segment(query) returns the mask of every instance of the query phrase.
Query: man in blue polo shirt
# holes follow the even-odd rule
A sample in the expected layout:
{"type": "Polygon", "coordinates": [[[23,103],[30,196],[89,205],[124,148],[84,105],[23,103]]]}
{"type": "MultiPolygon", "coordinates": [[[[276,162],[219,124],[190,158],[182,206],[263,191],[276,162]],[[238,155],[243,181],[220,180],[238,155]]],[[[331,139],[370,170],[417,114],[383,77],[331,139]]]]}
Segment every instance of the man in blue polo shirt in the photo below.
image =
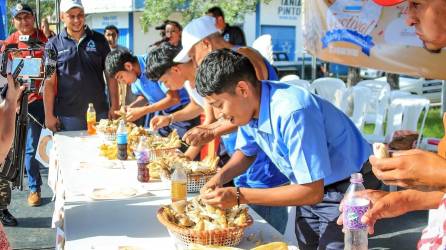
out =
{"type": "Polygon", "coordinates": [[[340,111],[328,102],[299,87],[275,82],[257,80],[253,67],[247,58],[234,51],[224,49],[213,52],[206,57],[199,67],[196,78],[197,91],[214,107],[222,112],[225,118],[234,124],[240,126],[237,138],[237,150],[222,170],[207,183],[204,189],[213,188],[213,192],[203,192],[202,196],[206,203],[222,207],[230,207],[240,203],[279,206],[297,205],[296,224],[296,234],[300,249],[343,249],[343,239],[342,228],[336,224],[339,204],[348,185],[350,174],[362,171],[367,187],[372,181],[375,186],[379,183],[374,177],[368,164],[363,165],[371,153],[371,147],[363,138],[353,123],[340,111]],[[284,174],[290,179],[292,185],[267,189],[231,188],[222,188],[222,184],[237,175],[244,172],[260,150],[264,152],[280,170],[284,174]]]}
{"type": "MultiPolygon", "coordinates": [[[[139,96],[144,96],[149,105],[134,108],[132,104],[126,109],[128,121],[134,121],[146,115],[152,116],[155,114],[168,115],[186,106],[189,102],[189,98],[185,89],[173,90],[169,90],[161,83],[148,79],[145,72],[147,56],[134,56],[127,50],[118,49],[109,53],[106,58],[106,72],[120,82],[127,84],[131,84],[132,93],[139,96]]],[[[168,127],[163,128],[158,131],[162,136],[166,136],[176,128],[179,135],[183,136],[186,131],[192,127],[199,124],[199,119],[193,119],[188,121],[176,122],[171,123],[168,127]]]]}
{"type": "Polygon", "coordinates": [[[93,103],[97,114],[98,119],[110,117],[111,118],[118,116],[113,112],[119,109],[117,85],[116,80],[109,78],[107,79],[110,102],[111,105],[109,109],[109,102],[105,93],[105,84],[104,80],[105,58],[110,51],[109,45],[103,35],[97,32],[90,30],[85,24],[85,16],[83,7],[80,0],[62,0],[60,4],[61,18],[65,26],[61,33],[54,37],[46,44],[46,48],[51,49],[57,52],[57,67],[56,72],[50,79],[45,82],[44,94],[45,122],[46,127],[53,131],[64,130],[69,131],[86,129],[86,113],[89,103],[93,103]]]}

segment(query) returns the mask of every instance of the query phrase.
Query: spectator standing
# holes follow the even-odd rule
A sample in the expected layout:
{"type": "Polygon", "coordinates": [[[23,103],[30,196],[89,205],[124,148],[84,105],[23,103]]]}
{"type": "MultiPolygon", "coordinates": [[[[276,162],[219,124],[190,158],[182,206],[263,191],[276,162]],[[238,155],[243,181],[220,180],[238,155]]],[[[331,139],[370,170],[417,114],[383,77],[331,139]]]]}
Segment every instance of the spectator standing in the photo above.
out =
{"type": "Polygon", "coordinates": [[[62,0],[60,4],[61,18],[65,25],[65,29],[47,43],[47,48],[55,50],[58,55],[58,59],[56,72],[46,83],[44,92],[45,114],[45,121],[46,127],[54,131],[62,130],[66,131],[81,130],[86,130],[86,121],[85,114],[89,103],[93,103],[96,110],[98,119],[107,118],[114,118],[118,116],[113,112],[119,109],[118,92],[117,81],[107,76],[109,100],[110,102],[110,109],[105,90],[105,83],[103,75],[105,72],[105,59],[110,50],[108,43],[103,35],[90,29],[85,23],[85,16],[83,6],[81,0],[62,0]]]}
{"type": "Polygon", "coordinates": [[[246,42],[245,37],[243,32],[240,28],[236,26],[232,26],[226,23],[223,10],[219,7],[216,6],[209,9],[208,10],[206,14],[212,16],[216,19],[216,27],[220,32],[225,40],[233,45],[240,46],[246,46],[246,42]]]}
{"type": "Polygon", "coordinates": [[[49,39],[54,36],[57,35],[50,29],[49,25],[48,20],[45,16],[43,19],[42,17],[41,24],[41,29],[42,31],[45,35],[47,39],[49,39]]]}
{"type": "Polygon", "coordinates": [[[110,26],[106,26],[104,30],[104,35],[110,47],[110,50],[113,51],[119,48],[120,49],[128,50],[129,49],[125,47],[118,44],[119,33],[119,29],[116,26],[112,25],[108,25],[110,26]]]}
{"type": "Polygon", "coordinates": [[[181,47],[181,41],[182,27],[179,23],[175,21],[168,20],[166,21],[165,30],[165,34],[168,41],[172,46],[177,47],[181,47]]]}
{"type": "MultiPolygon", "coordinates": [[[[39,169],[41,165],[35,158],[35,156],[42,127],[45,119],[44,115],[43,98],[38,92],[42,81],[32,80],[34,84],[31,84],[31,92],[28,97],[28,110],[29,114],[32,118],[28,121],[27,130],[25,159],[24,163],[28,177],[28,184],[30,193],[28,197],[28,205],[33,206],[39,206],[41,203],[41,190],[42,180],[39,169]]],[[[34,39],[44,43],[48,42],[45,35],[42,31],[35,28],[35,17],[32,8],[28,5],[19,3],[14,8],[12,12],[13,21],[12,21],[17,31],[11,34],[5,41],[6,43],[13,44],[18,44],[18,48],[28,48],[29,46],[25,43],[19,41],[19,37],[23,35],[27,35],[34,39]]],[[[1,193],[8,194],[7,201],[8,205],[10,201],[10,189],[8,182],[2,180],[0,186],[9,189],[9,191],[1,193]]],[[[22,52],[14,54],[14,57],[24,57],[32,55],[27,51],[22,51],[22,52]]],[[[44,55],[42,51],[36,51],[32,56],[40,58],[44,55]]],[[[1,202],[6,210],[6,206],[3,200],[1,202]]],[[[11,219],[12,224],[16,224],[12,218],[11,219]]],[[[9,224],[5,220],[5,225],[9,224]]]]}

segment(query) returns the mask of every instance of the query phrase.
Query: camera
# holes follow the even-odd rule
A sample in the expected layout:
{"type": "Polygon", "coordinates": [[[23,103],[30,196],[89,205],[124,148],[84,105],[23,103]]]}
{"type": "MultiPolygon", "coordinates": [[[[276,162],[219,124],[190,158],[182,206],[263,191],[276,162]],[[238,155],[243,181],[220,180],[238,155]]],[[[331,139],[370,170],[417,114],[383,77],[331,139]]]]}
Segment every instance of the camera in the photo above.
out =
{"type": "MultiPolygon", "coordinates": [[[[17,67],[20,63],[24,63],[16,78],[19,83],[28,82],[33,82],[33,80],[44,80],[49,78],[54,73],[56,68],[57,54],[54,50],[46,49],[43,43],[38,40],[27,35],[21,35],[19,38],[19,42],[26,44],[27,48],[19,48],[18,43],[6,44],[5,48],[0,57],[1,60],[0,65],[0,73],[4,78],[10,73],[14,72],[17,67]],[[22,56],[22,52],[26,52],[28,55],[24,57],[22,56]],[[41,56],[36,56],[37,54],[41,54],[41,56]]],[[[28,89],[31,91],[36,91],[31,84],[28,89]]],[[[41,93],[42,89],[37,90],[41,93]]],[[[2,93],[3,98],[3,92],[7,92],[5,89],[2,93]]]]}
{"type": "MultiPolygon", "coordinates": [[[[56,69],[57,53],[52,50],[45,49],[44,44],[38,40],[27,36],[20,36],[19,41],[26,44],[26,48],[22,48],[17,44],[6,44],[2,54],[0,56],[0,72],[3,77],[7,77],[8,74],[12,74],[16,87],[26,82],[29,84],[20,98],[20,110],[16,117],[16,122],[15,135],[13,145],[8,154],[3,165],[0,168],[0,177],[12,182],[12,188],[17,188],[23,191],[23,179],[25,170],[24,161],[26,142],[27,126],[29,117],[35,120],[28,112],[28,97],[29,93],[38,91],[43,92],[44,80],[49,79],[56,69]],[[43,80],[39,90],[35,89],[33,83],[37,80],[43,80]]],[[[1,91],[2,98],[6,97],[8,86],[7,84],[1,91]]]]}

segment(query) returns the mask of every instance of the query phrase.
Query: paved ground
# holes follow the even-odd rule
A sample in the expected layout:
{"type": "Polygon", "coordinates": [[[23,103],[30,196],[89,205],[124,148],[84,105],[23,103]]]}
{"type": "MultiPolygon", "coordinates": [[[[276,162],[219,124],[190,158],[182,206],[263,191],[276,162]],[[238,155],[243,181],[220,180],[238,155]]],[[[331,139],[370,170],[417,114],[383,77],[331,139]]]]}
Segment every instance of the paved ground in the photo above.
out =
{"type": "Polygon", "coordinates": [[[44,185],[42,187],[42,205],[39,207],[29,207],[27,204],[27,197],[28,193],[26,185],[26,191],[18,191],[14,190],[12,194],[12,201],[9,210],[18,220],[18,227],[5,227],[6,232],[10,243],[14,249],[54,249],[55,243],[55,229],[51,229],[51,220],[54,204],[51,200],[52,194],[47,184],[46,186],[48,169],[41,169],[42,176],[44,185]]]}
{"type": "MultiPolygon", "coordinates": [[[[42,188],[43,205],[39,207],[32,208],[28,206],[26,200],[28,192],[13,191],[13,200],[10,207],[10,211],[18,220],[20,224],[16,227],[6,227],[6,231],[10,242],[14,249],[28,250],[29,249],[54,249],[55,237],[55,230],[51,228],[51,222],[52,212],[54,204],[51,200],[52,193],[47,185],[47,169],[42,169],[41,171],[45,184],[42,188]]],[[[416,249],[416,243],[420,236],[421,231],[427,223],[427,212],[414,212],[396,219],[382,221],[377,223],[376,233],[369,241],[369,248],[375,250],[382,250],[393,249],[397,250],[416,249]]]]}

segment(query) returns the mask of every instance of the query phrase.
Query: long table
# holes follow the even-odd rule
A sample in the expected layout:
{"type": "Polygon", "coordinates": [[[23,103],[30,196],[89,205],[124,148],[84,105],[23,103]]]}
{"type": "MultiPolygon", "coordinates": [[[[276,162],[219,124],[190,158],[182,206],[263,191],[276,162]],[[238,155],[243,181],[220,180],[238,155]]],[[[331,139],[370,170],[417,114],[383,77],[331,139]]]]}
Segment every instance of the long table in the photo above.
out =
{"type": "MultiPolygon", "coordinates": [[[[99,156],[99,145],[104,141],[98,136],[87,136],[84,131],[58,133],[53,138],[53,148],[50,158],[50,169],[48,182],[54,193],[55,205],[53,216],[53,226],[57,228],[57,236],[56,249],[120,249],[120,247],[128,246],[132,249],[183,249],[183,246],[171,238],[167,230],[156,218],[156,213],[160,206],[170,202],[170,185],[159,181],[154,181],[144,184],[137,182],[137,167],[135,161],[111,161],[99,156]],[[90,194],[96,188],[110,188],[114,189],[129,188],[136,191],[134,196],[120,199],[102,200],[95,200],[90,194]]],[[[293,242],[288,240],[252,210],[248,210],[254,220],[253,225],[246,230],[245,235],[239,247],[245,249],[250,249],[260,242],[266,242],[278,241],[293,242]]],[[[190,198],[199,194],[188,194],[190,198]]]]}

